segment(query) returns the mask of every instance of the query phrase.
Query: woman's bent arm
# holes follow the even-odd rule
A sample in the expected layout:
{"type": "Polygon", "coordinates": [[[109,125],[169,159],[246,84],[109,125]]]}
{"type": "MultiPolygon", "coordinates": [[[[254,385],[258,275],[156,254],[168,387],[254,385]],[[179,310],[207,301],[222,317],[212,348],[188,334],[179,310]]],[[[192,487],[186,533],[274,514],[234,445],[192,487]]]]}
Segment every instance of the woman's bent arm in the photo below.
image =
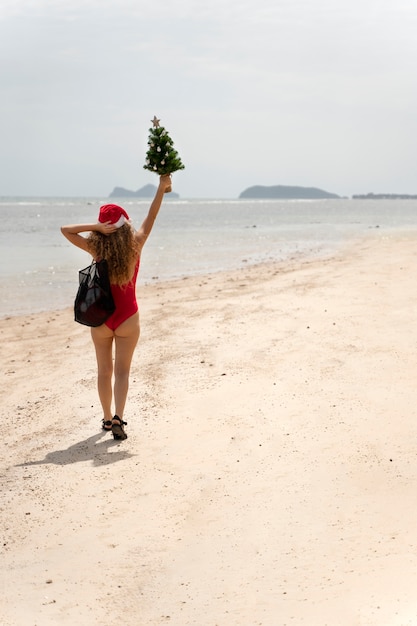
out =
{"type": "Polygon", "coordinates": [[[90,253],[91,251],[87,239],[78,233],[97,231],[101,232],[106,235],[110,234],[116,230],[116,227],[109,222],[103,223],[98,222],[94,224],[78,224],[62,226],[61,229],[62,234],[74,245],[90,253]]]}

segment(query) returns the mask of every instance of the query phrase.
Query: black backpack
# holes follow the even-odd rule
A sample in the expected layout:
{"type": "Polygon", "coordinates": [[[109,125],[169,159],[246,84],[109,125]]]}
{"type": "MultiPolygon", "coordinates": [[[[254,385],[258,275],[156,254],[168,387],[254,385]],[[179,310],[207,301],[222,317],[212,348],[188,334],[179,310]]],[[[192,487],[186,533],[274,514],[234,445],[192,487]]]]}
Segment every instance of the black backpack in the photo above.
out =
{"type": "Polygon", "coordinates": [[[95,261],[89,266],[79,271],[79,286],[74,305],[74,313],[75,321],[88,326],[93,327],[99,326],[105,322],[115,310],[115,305],[111,291],[108,270],[108,265],[106,260],[95,261]]]}

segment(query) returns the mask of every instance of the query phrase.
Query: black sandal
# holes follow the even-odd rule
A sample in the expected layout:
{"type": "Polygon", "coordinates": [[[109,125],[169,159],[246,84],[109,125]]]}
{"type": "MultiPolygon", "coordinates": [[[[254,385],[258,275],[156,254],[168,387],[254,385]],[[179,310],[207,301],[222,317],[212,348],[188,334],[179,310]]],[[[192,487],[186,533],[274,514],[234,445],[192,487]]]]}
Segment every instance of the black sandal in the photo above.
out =
{"type": "Polygon", "coordinates": [[[119,416],[115,415],[112,421],[112,426],[111,428],[113,436],[115,440],[123,440],[127,439],[127,435],[124,430],[124,425],[127,425],[127,422],[123,421],[119,416]],[[117,422],[114,421],[117,420],[117,422]]]}
{"type": "Polygon", "coordinates": [[[104,420],[104,418],[103,417],[102,424],[102,429],[105,431],[111,431],[112,429],[112,421],[110,420],[104,420]]]}

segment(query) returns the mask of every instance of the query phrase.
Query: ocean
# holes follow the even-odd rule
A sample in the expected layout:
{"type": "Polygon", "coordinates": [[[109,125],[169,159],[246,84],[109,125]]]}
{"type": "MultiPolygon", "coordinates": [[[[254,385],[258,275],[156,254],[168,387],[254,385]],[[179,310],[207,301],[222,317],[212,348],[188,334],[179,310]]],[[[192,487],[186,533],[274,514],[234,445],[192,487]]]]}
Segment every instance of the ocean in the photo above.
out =
{"type": "MultiPolygon", "coordinates": [[[[350,239],[361,236],[374,229],[389,233],[417,228],[417,200],[355,200],[349,199],[300,201],[282,200],[241,200],[203,199],[171,200],[166,197],[153,231],[143,250],[138,285],[224,270],[229,270],[268,261],[283,261],[300,257],[328,257],[350,239]]],[[[111,201],[107,198],[0,198],[0,317],[54,310],[72,306],[78,284],[78,270],[90,264],[89,255],[71,245],[61,234],[60,225],[96,221],[100,205],[111,201]]],[[[139,199],[110,200],[125,207],[136,227],[140,226],[151,201],[139,199]]]]}

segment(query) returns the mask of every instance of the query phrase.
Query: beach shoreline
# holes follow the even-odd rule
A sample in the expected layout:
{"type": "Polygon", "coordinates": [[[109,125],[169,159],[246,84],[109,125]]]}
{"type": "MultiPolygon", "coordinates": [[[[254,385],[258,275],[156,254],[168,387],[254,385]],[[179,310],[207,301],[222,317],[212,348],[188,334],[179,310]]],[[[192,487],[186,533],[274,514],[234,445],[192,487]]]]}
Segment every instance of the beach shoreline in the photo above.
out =
{"type": "MultiPolygon", "coordinates": [[[[254,264],[274,262],[281,264],[292,258],[333,256],[350,241],[377,231],[394,235],[400,230],[416,230],[416,201],[351,201],[338,199],[333,201],[292,202],[288,201],[220,201],[213,203],[201,201],[164,205],[158,217],[157,226],[143,252],[139,280],[139,285],[236,269],[254,264]]],[[[73,302],[78,283],[78,270],[90,264],[90,256],[70,244],[60,233],[62,223],[81,223],[95,219],[101,201],[97,198],[94,206],[88,206],[82,198],[67,199],[64,203],[54,197],[48,200],[37,198],[35,205],[20,206],[14,201],[1,206],[3,227],[0,236],[0,318],[55,309],[63,310],[73,302]]],[[[128,212],[137,226],[141,223],[147,203],[143,202],[141,207],[127,205],[128,212]]]]}
{"type": "Polygon", "coordinates": [[[88,329],[73,322],[72,308],[0,319],[5,453],[2,459],[2,600],[0,620],[6,626],[47,626],[61,624],[149,626],[232,626],[289,624],[399,626],[417,620],[415,528],[415,456],[417,391],[415,387],[416,234],[373,233],[326,259],[306,259],[247,266],[240,269],[138,286],[142,334],[134,359],[126,413],[128,440],[119,444],[100,431],[101,414],[96,391],[95,360],[88,329]]]}

